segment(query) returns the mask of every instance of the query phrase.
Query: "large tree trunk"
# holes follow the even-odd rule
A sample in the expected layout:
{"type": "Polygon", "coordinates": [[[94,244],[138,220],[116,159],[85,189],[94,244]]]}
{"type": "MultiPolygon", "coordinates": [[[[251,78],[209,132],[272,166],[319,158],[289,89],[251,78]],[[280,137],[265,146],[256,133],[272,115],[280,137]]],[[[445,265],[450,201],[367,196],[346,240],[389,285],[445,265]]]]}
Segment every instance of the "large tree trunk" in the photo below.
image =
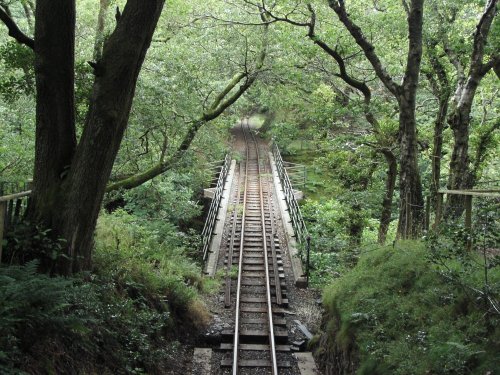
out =
{"type": "Polygon", "coordinates": [[[36,8],[35,43],[35,64],[37,103],[36,108],[36,135],[33,193],[28,213],[28,218],[34,222],[42,222],[47,228],[52,228],[60,211],[60,190],[61,182],[65,179],[75,151],[76,143],[74,104],[74,50],[75,28],[75,1],[65,0],[38,0],[36,8]]]}
{"type": "MultiPolygon", "coordinates": [[[[454,142],[452,156],[450,162],[450,169],[448,183],[447,185],[448,189],[457,190],[469,189],[473,186],[470,185],[469,154],[468,150],[469,146],[469,114],[459,113],[462,111],[455,111],[450,117],[448,121],[453,132],[454,142]],[[462,118],[465,115],[467,119],[462,118]]],[[[458,195],[449,195],[446,206],[446,215],[450,217],[458,217],[462,214],[464,207],[464,196],[458,195]]]]}
{"type": "Polygon", "coordinates": [[[443,147],[443,134],[446,123],[451,92],[451,88],[445,68],[436,50],[437,40],[430,40],[426,50],[428,59],[432,70],[427,72],[427,77],[434,95],[438,101],[438,110],[434,124],[433,145],[432,149],[431,164],[430,196],[432,207],[436,210],[438,196],[438,192],[440,188],[442,151],[443,147]]]}
{"type": "MultiPolygon", "coordinates": [[[[91,105],[83,133],[74,155],[65,153],[61,159],[53,156],[60,154],[61,138],[56,143],[52,137],[59,136],[60,131],[68,127],[67,121],[53,122],[58,116],[50,111],[56,108],[73,113],[73,103],[67,103],[63,106],[48,95],[46,86],[39,85],[38,97],[41,113],[47,116],[48,129],[43,117],[37,116],[37,127],[47,132],[46,136],[36,136],[42,150],[51,153],[51,157],[45,154],[37,155],[38,172],[35,176],[33,203],[31,216],[53,230],[53,235],[64,238],[67,242],[67,257],[61,257],[57,262],[56,273],[69,274],[90,266],[94,229],[107,182],[127,124],[138,76],[165,0],[129,0],[126,5],[114,31],[105,44],[102,57],[95,69],[96,76],[91,105]],[[56,106],[52,109],[47,108],[47,101],[56,106]],[[51,163],[56,163],[57,170],[51,163]],[[43,178],[46,174],[51,178],[43,178]]],[[[50,39],[52,48],[36,40],[38,66],[43,62],[50,73],[60,72],[61,66],[51,65],[53,57],[60,55],[61,62],[73,61],[73,53],[67,50],[67,46],[57,43],[67,38],[60,28],[56,28],[57,38],[54,34],[50,39]]],[[[69,16],[65,14],[55,18],[51,4],[59,11],[68,1],[42,0],[37,7],[37,12],[41,12],[40,3],[47,6],[49,13],[37,13],[37,30],[47,23],[65,24],[69,16]]],[[[54,91],[54,79],[57,84],[57,77],[50,75],[51,81],[41,81],[54,91]]],[[[64,75],[66,86],[70,80],[73,71],[64,75]]],[[[36,77],[39,81],[46,76],[37,77],[46,72],[38,69],[36,77]]],[[[65,31],[75,30],[68,25],[65,31]]],[[[74,122],[70,122],[71,128],[74,133],[74,122]]]]}
{"type": "Polygon", "coordinates": [[[434,123],[434,129],[432,153],[431,168],[431,178],[430,191],[432,206],[436,208],[438,192],[440,188],[441,170],[441,163],[443,144],[443,133],[446,121],[448,106],[449,95],[444,96],[446,97],[439,98],[439,107],[435,122],[434,123]]]}
{"type": "Polygon", "coordinates": [[[399,180],[400,184],[400,206],[398,226],[398,236],[402,238],[417,238],[424,228],[424,202],[422,192],[422,187],[418,165],[417,139],[416,128],[416,94],[418,86],[422,51],[423,0],[412,0],[408,15],[409,39],[409,47],[406,70],[402,85],[398,90],[400,94],[397,98],[399,106],[399,124],[400,168],[399,180]]]}
{"type": "Polygon", "coordinates": [[[417,162],[418,155],[417,150],[416,123],[415,118],[415,103],[414,99],[409,101],[401,98],[400,105],[400,143],[400,171],[399,175],[400,191],[400,205],[398,227],[398,236],[402,238],[416,238],[421,232],[423,228],[424,218],[424,205],[420,175],[417,162]]]}

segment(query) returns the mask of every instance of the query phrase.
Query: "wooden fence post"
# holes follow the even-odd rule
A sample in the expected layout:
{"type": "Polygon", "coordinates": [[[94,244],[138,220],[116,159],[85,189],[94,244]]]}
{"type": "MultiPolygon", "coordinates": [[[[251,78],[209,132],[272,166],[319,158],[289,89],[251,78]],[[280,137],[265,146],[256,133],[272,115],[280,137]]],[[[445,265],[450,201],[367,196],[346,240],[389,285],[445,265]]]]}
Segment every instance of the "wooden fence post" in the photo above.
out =
{"type": "Polygon", "coordinates": [[[1,201],[0,202],[0,265],[1,263],[2,256],[3,238],[5,221],[7,202],[1,201]]]}
{"type": "Polygon", "coordinates": [[[469,252],[472,248],[472,195],[466,195],[465,198],[465,227],[468,235],[467,244],[467,249],[469,252]]]}
{"type": "Polygon", "coordinates": [[[443,198],[444,194],[440,192],[438,192],[437,197],[436,208],[435,221],[434,226],[434,230],[436,230],[437,231],[441,220],[442,212],[443,198]]]}
{"type": "Polygon", "coordinates": [[[426,198],[425,217],[425,230],[428,231],[430,226],[430,196],[427,196],[426,198]]]}

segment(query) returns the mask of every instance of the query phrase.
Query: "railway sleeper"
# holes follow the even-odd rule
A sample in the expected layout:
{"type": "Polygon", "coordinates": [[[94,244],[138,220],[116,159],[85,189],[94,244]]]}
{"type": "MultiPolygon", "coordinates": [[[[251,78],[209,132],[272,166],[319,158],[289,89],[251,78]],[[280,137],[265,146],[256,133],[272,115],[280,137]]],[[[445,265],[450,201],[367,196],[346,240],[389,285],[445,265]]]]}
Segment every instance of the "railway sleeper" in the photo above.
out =
{"type": "MultiPolygon", "coordinates": [[[[262,272],[244,271],[243,277],[252,278],[261,278],[263,277],[263,273],[262,272]]],[[[279,276],[280,279],[285,279],[285,275],[284,273],[280,273],[279,276]]]]}
{"type": "MultiPolygon", "coordinates": [[[[240,301],[244,303],[266,303],[267,301],[265,297],[255,297],[241,296],[240,301]]],[[[287,299],[283,299],[282,302],[284,304],[288,304],[288,300],[287,299]]],[[[274,297],[272,299],[273,304],[274,303],[276,303],[276,301],[274,297]]]]}
{"type": "MultiPolygon", "coordinates": [[[[240,343],[251,344],[257,344],[261,343],[265,344],[269,342],[269,333],[267,329],[265,330],[254,329],[240,328],[239,332],[240,343]]],[[[286,344],[288,341],[288,332],[285,330],[275,328],[274,330],[275,344],[286,344]]],[[[232,341],[234,337],[234,330],[230,329],[222,330],[222,339],[225,341],[232,341]]]]}
{"type": "MultiPolygon", "coordinates": [[[[240,350],[253,351],[266,351],[270,350],[270,349],[269,345],[265,344],[240,344],[240,350]]],[[[276,351],[281,352],[290,352],[291,350],[290,346],[288,345],[276,345],[275,347],[276,351]]],[[[234,345],[230,343],[221,343],[219,350],[233,350],[234,345]]]]}
{"type": "MultiPolygon", "coordinates": [[[[263,280],[243,279],[242,280],[241,285],[244,286],[265,286],[265,281],[263,280]]],[[[285,282],[282,281],[280,284],[282,290],[286,290],[287,286],[285,282]]],[[[270,286],[273,287],[275,286],[274,280],[273,279],[270,283],[270,286]]]]}
{"type": "MultiPolygon", "coordinates": [[[[244,306],[243,306],[241,308],[240,306],[240,311],[244,313],[260,313],[264,314],[268,312],[267,307],[244,306]]],[[[285,314],[290,314],[290,312],[289,311],[279,307],[272,307],[272,313],[278,315],[282,316],[285,314]]]]}
{"type": "MultiPolygon", "coordinates": [[[[252,368],[267,367],[271,367],[271,363],[269,360],[257,359],[250,360],[248,359],[243,359],[238,361],[238,367],[247,367],[252,368]]],[[[290,361],[278,361],[276,365],[280,368],[288,368],[292,367],[290,361]]],[[[232,359],[222,359],[221,362],[221,367],[232,367],[233,364],[232,359]]]]}

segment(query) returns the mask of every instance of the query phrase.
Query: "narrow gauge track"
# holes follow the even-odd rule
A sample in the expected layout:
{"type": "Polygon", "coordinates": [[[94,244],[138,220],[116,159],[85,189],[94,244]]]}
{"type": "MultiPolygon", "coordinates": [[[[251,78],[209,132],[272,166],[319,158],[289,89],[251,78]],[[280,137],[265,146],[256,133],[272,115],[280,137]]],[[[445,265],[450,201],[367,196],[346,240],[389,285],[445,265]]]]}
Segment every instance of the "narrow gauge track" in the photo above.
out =
{"type": "Polygon", "coordinates": [[[281,282],[284,278],[279,244],[275,243],[276,232],[272,195],[272,185],[269,170],[269,162],[260,157],[258,142],[248,124],[242,121],[241,128],[246,146],[246,158],[240,165],[235,197],[231,217],[231,232],[226,261],[225,296],[225,307],[234,307],[235,313],[234,331],[226,332],[226,336],[232,339],[232,343],[221,344],[221,350],[232,350],[232,356],[223,360],[221,364],[223,368],[231,368],[233,375],[250,373],[254,374],[257,367],[258,373],[278,375],[279,368],[291,368],[290,361],[282,360],[277,352],[290,352],[290,347],[286,343],[288,339],[286,328],[286,321],[282,317],[284,311],[280,306],[286,306],[288,302],[283,295],[285,287],[281,282]],[[235,264],[238,272],[236,286],[232,282],[235,264]],[[235,247],[239,241],[239,249],[235,247]]]}

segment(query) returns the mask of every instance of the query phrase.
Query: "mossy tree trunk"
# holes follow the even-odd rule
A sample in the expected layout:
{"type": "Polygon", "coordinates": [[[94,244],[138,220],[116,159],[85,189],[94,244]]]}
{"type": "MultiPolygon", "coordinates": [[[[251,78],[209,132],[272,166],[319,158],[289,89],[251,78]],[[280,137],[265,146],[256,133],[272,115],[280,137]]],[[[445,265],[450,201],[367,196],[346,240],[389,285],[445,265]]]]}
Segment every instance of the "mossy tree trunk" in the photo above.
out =
{"type": "MultiPolygon", "coordinates": [[[[454,143],[450,166],[450,170],[447,187],[452,190],[472,189],[473,185],[473,177],[470,169],[469,142],[471,115],[472,106],[477,89],[483,77],[494,67],[500,63],[500,55],[493,55],[488,62],[483,62],[485,47],[492,23],[495,16],[499,0],[489,0],[486,5],[485,10],[476,27],[469,70],[466,77],[459,58],[450,49],[446,50],[457,70],[458,78],[457,87],[452,102],[451,112],[448,119],[448,123],[453,132],[454,143]]],[[[464,209],[464,195],[450,195],[446,203],[445,216],[456,218],[460,216],[464,209]]]]}
{"type": "Polygon", "coordinates": [[[434,123],[433,142],[431,160],[431,170],[430,195],[432,207],[436,208],[438,196],[438,192],[440,188],[442,151],[443,147],[443,133],[445,128],[451,92],[450,84],[443,64],[435,49],[437,42],[434,41],[426,50],[431,69],[426,75],[431,87],[432,92],[438,101],[438,111],[434,123]]]}

